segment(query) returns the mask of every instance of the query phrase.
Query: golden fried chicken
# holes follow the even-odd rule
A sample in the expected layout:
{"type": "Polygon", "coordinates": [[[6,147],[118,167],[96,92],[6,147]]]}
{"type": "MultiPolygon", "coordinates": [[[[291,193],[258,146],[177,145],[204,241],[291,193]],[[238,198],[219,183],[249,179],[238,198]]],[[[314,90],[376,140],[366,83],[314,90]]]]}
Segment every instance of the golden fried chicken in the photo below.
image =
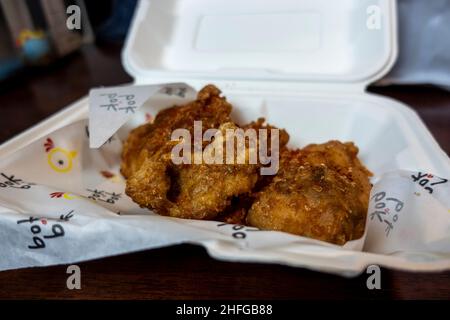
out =
{"type": "Polygon", "coordinates": [[[217,128],[223,123],[231,121],[230,114],[232,107],[225,98],[220,96],[220,90],[211,84],[203,88],[198,94],[196,100],[185,105],[181,106],[176,106],[162,110],[157,115],[153,123],[148,123],[140,126],[131,131],[123,147],[122,156],[121,173],[127,178],[138,169],[147,156],[151,156],[160,150],[166,143],[170,141],[173,130],[180,128],[185,128],[192,132],[194,124],[194,120],[202,121],[203,130],[211,128],[217,128]]]}
{"type": "MultiPolygon", "coordinates": [[[[171,139],[172,130],[183,128],[187,129],[192,133],[195,121],[202,121],[202,133],[207,129],[215,128],[222,130],[238,128],[230,119],[231,105],[220,95],[220,91],[210,84],[200,91],[196,100],[183,106],[174,107],[161,111],[156,117],[154,123],[144,125],[133,130],[125,143],[122,155],[122,163],[121,172],[127,178],[126,193],[138,204],[153,210],[160,214],[183,218],[206,219],[213,219],[229,205],[232,198],[250,192],[258,179],[258,165],[246,162],[242,164],[235,163],[231,164],[174,164],[171,158],[171,153],[174,143],[171,139]]],[[[235,157],[244,157],[247,161],[249,148],[247,145],[243,155],[236,151],[235,157]]],[[[215,141],[211,143],[226,143],[226,141],[215,141]]],[[[194,158],[196,151],[192,149],[194,158]]]]}
{"type": "Polygon", "coordinates": [[[290,137],[285,130],[270,131],[277,128],[265,123],[263,118],[240,127],[231,120],[230,115],[232,107],[214,86],[208,85],[200,91],[195,101],[182,106],[175,106],[158,113],[154,122],[140,126],[131,132],[123,148],[121,171],[127,180],[126,192],[135,202],[160,214],[181,218],[204,219],[216,219],[229,223],[248,224],[262,229],[283,231],[342,245],[347,241],[361,237],[364,231],[370,189],[369,172],[357,158],[358,150],[355,144],[332,141],[322,144],[312,144],[300,150],[290,150],[286,147],[290,137]],[[201,134],[208,129],[215,129],[222,135],[214,135],[209,141],[202,141],[196,149],[189,144],[188,155],[182,155],[191,161],[180,163],[173,162],[173,147],[186,140],[181,136],[178,141],[171,141],[175,129],[187,129],[189,137],[194,136],[194,121],[202,121],[201,134]],[[232,147],[232,162],[218,163],[205,160],[205,152],[213,147],[212,158],[219,155],[224,161],[227,156],[217,151],[221,145],[228,155],[228,142],[238,140],[236,136],[228,137],[225,132],[230,131],[254,129],[257,135],[257,141],[241,140],[241,148],[236,145],[232,147]],[[267,160],[275,157],[271,137],[276,138],[280,155],[277,176],[262,176],[260,170],[268,168],[267,160]],[[267,143],[267,155],[260,155],[259,148],[267,143]],[[257,148],[258,162],[249,161],[257,148]],[[264,128],[267,133],[266,139],[257,134],[264,128]]]}
{"type": "Polygon", "coordinates": [[[213,219],[230,205],[232,198],[250,192],[258,179],[258,165],[245,163],[241,164],[208,164],[204,163],[198,164],[174,164],[171,159],[171,145],[167,144],[168,148],[164,147],[154,155],[146,158],[140,167],[127,181],[126,192],[136,203],[153,210],[160,214],[183,218],[202,219],[213,219]]]}
{"type": "Polygon", "coordinates": [[[358,149],[353,143],[342,143],[338,141],[331,141],[323,144],[312,144],[300,150],[284,150],[281,155],[280,168],[276,177],[258,193],[256,200],[251,207],[246,219],[248,224],[262,229],[283,231],[303,236],[317,239],[341,245],[350,240],[359,238],[363,235],[371,185],[368,178],[371,174],[360,162],[357,157],[358,149]]]}

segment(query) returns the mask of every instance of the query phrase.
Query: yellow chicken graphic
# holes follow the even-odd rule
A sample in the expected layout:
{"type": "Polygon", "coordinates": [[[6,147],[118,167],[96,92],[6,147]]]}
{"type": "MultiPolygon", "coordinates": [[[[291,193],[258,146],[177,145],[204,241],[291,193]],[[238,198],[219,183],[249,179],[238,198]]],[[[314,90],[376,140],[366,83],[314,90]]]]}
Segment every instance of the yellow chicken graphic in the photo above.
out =
{"type": "Polygon", "coordinates": [[[54,143],[51,138],[47,138],[47,139],[44,145],[46,153],[48,153],[47,158],[48,163],[53,170],[59,173],[65,173],[70,172],[73,166],[73,159],[76,157],[77,153],[76,151],[69,151],[62,148],[56,147],[55,148],[54,143]]]}

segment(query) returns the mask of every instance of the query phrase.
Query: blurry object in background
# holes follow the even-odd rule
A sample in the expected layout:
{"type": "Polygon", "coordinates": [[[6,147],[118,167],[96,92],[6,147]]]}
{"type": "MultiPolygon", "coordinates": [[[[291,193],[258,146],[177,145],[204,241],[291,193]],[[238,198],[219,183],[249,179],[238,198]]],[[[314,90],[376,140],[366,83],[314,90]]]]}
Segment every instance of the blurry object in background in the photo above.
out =
{"type": "Polygon", "coordinates": [[[6,21],[3,14],[0,9],[0,80],[7,78],[11,74],[20,69],[22,65],[22,61],[17,55],[17,53],[14,47],[14,43],[10,37],[10,35],[6,21]]]}
{"type": "MultiPolygon", "coordinates": [[[[86,38],[93,39],[91,30],[87,14],[81,10],[84,6],[84,1],[76,1],[46,0],[42,0],[40,1],[47,26],[47,31],[52,41],[55,52],[58,56],[64,56],[78,49],[83,44],[83,33],[86,34],[86,38]],[[80,10],[80,19],[83,23],[79,30],[69,30],[66,24],[66,22],[70,14],[66,13],[67,7],[73,4],[77,5],[80,10]]],[[[38,12],[38,7],[35,11],[38,12]]]]}
{"type": "Polygon", "coordinates": [[[67,55],[79,49],[83,43],[93,42],[94,38],[85,5],[83,0],[0,0],[0,55],[0,80],[5,78],[19,69],[24,65],[45,65],[56,59],[67,55]],[[76,5],[79,13],[80,29],[69,30],[66,23],[71,14],[66,9],[71,5],[76,5]]]}
{"type": "Polygon", "coordinates": [[[397,62],[392,70],[379,84],[433,84],[450,90],[450,0],[434,0],[430,1],[416,0],[398,0],[399,32],[399,55],[397,62]]]}
{"type": "Polygon", "coordinates": [[[125,38],[129,28],[137,2],[137,0],[104,0],[102,1],[95,1],[87,2],[87,10],[92,18],[94,27],[96,31],[96,39],[103,42],[122,42],[125,38]]]}
{"type": "Polygon", "coordinates": [[[8,77],[24,66],[40,66],[47,65],[58,58],[63,57],[77,50],[84,44],[93,43],[95,39],[104,42],[122,42],[126,35],[138,0],[98,0],[94,1],[74,0],[0,0],[0,80],[8,77]],[[79,22],[75,28],[71,28],[69,21],[75,21],[79,22]]]}
{"type": "Polygon", "coordinates": [[[16,39],[16,43],[27,62],[37,64],[44,61],[50,56],[51,50],[47,37],[46,33],[41,29],[35,30],[27,29],[23,29],[19,34],[16,39]]]}
{"type": "Polygon", "coordinates": [[[3,17],[10,35],[10,42],[1,45],[5,47],[12,42],[15,46],[14,50],[19,59],[26,63],[37,64],[47,59],[50,54],[50,47],[45,32],[37,26],[34,22],[29,9],[25,1],[4,0],[0,0],[1,8],[3,12],[2,18],[3,17]]]}

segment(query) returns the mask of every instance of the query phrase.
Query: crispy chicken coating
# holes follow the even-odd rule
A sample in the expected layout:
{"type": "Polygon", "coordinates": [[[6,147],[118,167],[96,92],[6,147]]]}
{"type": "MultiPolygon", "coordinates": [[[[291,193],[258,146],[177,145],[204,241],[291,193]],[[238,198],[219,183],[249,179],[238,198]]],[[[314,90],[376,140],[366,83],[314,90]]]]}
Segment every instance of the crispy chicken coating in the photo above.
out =
{"type": "Polygon", "coordinates": [[[265,187],[258,194],[246,218],[249,225],[263,229],[284,231],[341,245],[350,240],[357,239],[363,236],[371,186],[368,178],[371,174],[360,162],[357,157],[358,149],[352,142],[342,143],[338,141],[332,141],[322,144],[312,144],[300,150],[285,150],[281,155],[280,168],[277,176],[265,187]]]}
{"type": "MultiPolygon", "coordinates": [[[[136,202],[142,206],[152,209],[160,214],[183,218],[202,219],[213,219],[230,205],[232,198],[250,192],[258,179],[258,166],[246,163],[242,164],[209,164],[205,163],[197,164],[174,164],[171,159],[171,145],[167,144],[167,148],[163,147],[161,151],[152,156],[146,158],[141,166],[127,181],[126,193],[136,202]]],[[[237,128],[234,124],[226,123],[227,128],[233,126],[237,128]]]]}
{"type": "Polygon", "coordinates": [[[145,124],[138,127],[131,131],[128,138],[124,144],[122,154],[121,173],[127,178],[138,169],[147,157],[155,154],[170,141],[173,130],[180,128],[188,129],[192,133],[194,124],[194,120],[202,121],[203,130],[211,128],[217,128],[223,123],[231,121],[230,116],[232,106],[227,102],[225,98],[220,96],[220,90],[212,85],[206,85],[198,94],[196,100],[185,105],[181,106],[176,106],[160,111],[155,118],[154,122],[145,124]]]}
{"type": "MultiPolygon", "coordinates": [[[[193,131],[194,120],[202,120],[203,131],[210,128],[214,128],[222,130],[239,127],[230,121],[231,106],[224,98],[219,96],[220,92],[216,87],[209,85],[201,90],[198,95],[197,100],[184,106],[174,107],[161,111],[156,117],[154,123],[142,126],[132,131],[124,146],[122,157],[123,159],[121,171],[127,179],[126,192],[135,202],[160,214],[183,218],[204,219],[213,219],[230,205],[232,198],[250,192],[258,179],[258,166],[247,161],[243,164],[181,164],[175,165],[171,160],[171,152],[174,142],[170,140],[173,129],[184,128],[193,131]]],[[[240,155],[235,151],[235,158],[240,155]]],[[[244,151],[248,153],[248,145],[244,151]]],[[[246,160],[249,155],[245,154],[246,160]]]]}

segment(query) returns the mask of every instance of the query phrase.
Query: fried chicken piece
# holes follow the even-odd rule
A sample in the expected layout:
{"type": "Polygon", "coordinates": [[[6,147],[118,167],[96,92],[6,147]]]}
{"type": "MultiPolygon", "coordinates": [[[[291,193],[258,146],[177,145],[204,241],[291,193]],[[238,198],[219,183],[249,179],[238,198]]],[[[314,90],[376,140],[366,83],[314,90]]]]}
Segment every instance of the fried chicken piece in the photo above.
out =
{"type": "MultiPolygon", "coordinates": [[[[250,192],[258,179],[258,165],[248,163],[249,147],[245,147],[244,156],[235,150],[235,157],[244,157],[246,163],[220,164],[181,164],[175,165],[171,160],[171,152],[175,142],[170,140],[173,129],[184,128],[193,131],[194,120],[202,120],[202,131],[211,128],[218,128],[222,130],[239,128],[228,119],[232,107],[225,99],[219,96],[220,91],[213,86],[207,86],[199,92],[197,100],[184,106],[170,108],[162,111],[157,115],[153,124],[145,125],[134,130],[125,144],[123,154],[122,173],[127,178],[126,193],[139,205],[153,210],[160,214],[183,218],[204,219],[213,219],[229,205],[232,198],[250,192]]],[[[211,143],[226,143],[226,141],[215,140],[211,143]]]]}
{"type": "MultiPolygon", "coordinates": [[[[174,164],[171,159],[171,152],[173,143],[168,143],[152,156],[148,156],[137,171],[129,177],[127,181],[126,192],[136,203],[153,210],[160,214],[183,218],[202,219],[213,219],[230,205],[232,198],[250,192],[258,179],[258,166],[254,164],[248,164],[248,148],[245,149],[245,163],[239,164],[235,161],[231,164],[208,164],[203,162],[199,164],[192,162],[196,155],[192,154],[191,164],[174,164]]],[[[221,131],[238,127],[231,123],[226,123],[220,126],[221,131]]],[[[221,141],[216,139],[213,143],[226,143],[225,138],[221,141]]],[[[240,155],[235,152],[235,160],[240,155]]]]}
{"type": "Polygon", "coordinates": [[[158,152],[166,143],[170,141],[173,130],[180,128],[184,128],[190,130],[192,135],[194,120],[202,121],[203,130],[211,128],[217,128],[223,123],[231,121],[230,116],[232,107],[224,98],[220,96],[220,90],[212,85],[206,85],[198,94],[196,100],[185,105],[181,106],[176,106],[160,111],[155,118],[154,122],[145,124],[138,127],[131,131],[123,147],[122,155],[121,172],[126,179],[139,169],[147,157],[151,156],[158,152]]]}
{"type": "Polygon", "coordinates": [[[229,205],[232,197],[250,192],[257,179],[257,171],[246,165],[189,165],[175,166],[170,162],[166,163],[158,161],[146,160],[139,171],[130,178],[127,184],[126,192],[136,203],[153,210],[160,214],[181,218],[200,219],[213,219],[229,205]]]}
{"type": "Polygon", "coordinates": [[[342,143],[338,141],[330,141],[323,144],[312,144],[300,150],[284,150],[281,155],[279,172],[270,184],[258,193],[256,200],[251,207],[247,216],[247,224],[263,229],[283,231],[341,245],[350,240],[357,239],[363,236],[371,186],[368,178],[371,174],[360,162],[357,157],[358,149],[352,142],[342,143]]]}

